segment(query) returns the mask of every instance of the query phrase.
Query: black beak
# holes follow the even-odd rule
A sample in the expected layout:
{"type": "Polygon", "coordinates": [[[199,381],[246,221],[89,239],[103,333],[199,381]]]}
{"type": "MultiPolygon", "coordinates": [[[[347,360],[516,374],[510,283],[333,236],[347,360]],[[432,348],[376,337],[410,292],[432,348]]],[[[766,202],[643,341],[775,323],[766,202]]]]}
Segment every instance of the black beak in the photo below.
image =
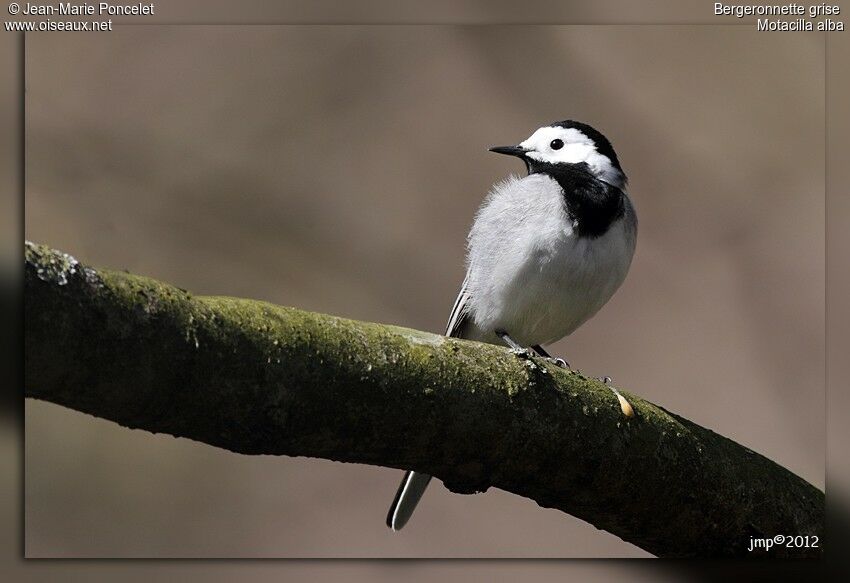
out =
{"type": "Polygon", "coordinates": [[[520,146],[499,146],[490,148],[489,151],[500,154],[508,155],[518,157],[524,160],[528,151],[528,150],[520,146]]]}

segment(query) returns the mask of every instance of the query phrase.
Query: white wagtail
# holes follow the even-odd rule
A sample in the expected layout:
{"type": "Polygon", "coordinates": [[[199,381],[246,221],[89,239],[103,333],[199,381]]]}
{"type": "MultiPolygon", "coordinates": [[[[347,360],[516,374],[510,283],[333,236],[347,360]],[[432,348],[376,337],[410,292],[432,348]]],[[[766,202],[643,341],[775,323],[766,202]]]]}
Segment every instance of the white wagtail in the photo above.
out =
{"type": "MultiPolygon", "coordinates": [[[[467,272],[447,324],[447,336],[507,345],[519,353],[529,346],[539,355],[566,365],[561,359],[552,359],[541,346],[564,338],[593,316],[612,296],[625,279],[636,244],[637,218],[626,189],[627,178],[608,139],[586,123],[568,120],[540,128],[518,146],[492,147],[490,151],[523,159],[528,173],[526,177],[510,176],[493,187],[477,213],[468,237],[467,272]]],[[[389,528],[400,530],[409,519],[432,476],[408,470],[386,517],[389,528]]],[[[625,415],[633,415],[630,404],[613,388],[625,415]]]]}

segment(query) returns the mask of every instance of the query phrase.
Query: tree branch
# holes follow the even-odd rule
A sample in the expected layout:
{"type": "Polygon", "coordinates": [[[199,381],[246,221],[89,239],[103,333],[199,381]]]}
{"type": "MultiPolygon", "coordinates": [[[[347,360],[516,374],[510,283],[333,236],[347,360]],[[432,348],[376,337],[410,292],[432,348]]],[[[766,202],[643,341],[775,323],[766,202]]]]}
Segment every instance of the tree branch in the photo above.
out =
{"type": "MultiPolygon", "coordinates": [[[[453,339],[399,327],[359,322],[254,301],[221,297],[198,297],[162,282],[117,271],[91,269],[60,252],[27,243],[25,271],[25,356],[26,396],[50,401],[131,427],[189,438],[240,453],[306,456],[416,470],[438,476],[452,492],[469,493],[497,487],[573,515],[659,556],[765,556],[765,550],[748,553],[751,537],[823,534],[824,493],[765,457],[627,392],[636,416],[625,418],[614,395],[602,384],[537,360],[525,360],[500,347],[453,339]]],[[[816,549],[774,546],[768,554],[780,556],[821,556],[823,540],[816,549]]]]}

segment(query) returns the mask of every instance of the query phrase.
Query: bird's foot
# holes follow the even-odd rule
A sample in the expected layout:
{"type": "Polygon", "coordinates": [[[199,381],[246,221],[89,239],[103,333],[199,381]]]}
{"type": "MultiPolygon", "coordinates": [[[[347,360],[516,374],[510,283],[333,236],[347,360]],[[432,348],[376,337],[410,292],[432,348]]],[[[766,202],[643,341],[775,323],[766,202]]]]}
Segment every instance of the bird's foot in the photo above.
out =
{"type": "Polygon", "coordinates": [[[547,356],[541,356],[541,358],[554,365],[558,367],[566,369],[571,370],[570,364],[565,360],[563,358],[547,356]]]}
{"type": "Polygon", "coordinates": [[[570,365],[565,359],[557,357],[553,357],[540,345],[535,345],[531,347],[540,357],[557,366],[561,368],[572,370],[570,365]]]}
{"type": "Polygon", "coordinates": [[[614,393],[617,398],[624,416],[631,418],[635,415],[633,408],[626,398],[622,396],[618,390],[613,386],[611,377],[605,376],[603,377],[597,377],[597,379],[604,384],[614,393]]]}
{"type": "MultiPolygon", "coordinates": [[[[533,366],[533,359],[534,353],[527,348],[523,347],[518,343],[504,330],[496,330],[496,334],[510,349],[511,353],[524,360],[529,361],[533,366]]],[[[545,369],[543,371],[545,374],[545,369]]]]}
{"type": "Polygon", "coordinates": [[[509,335],[507,331],[500,329],[496,329],[495,333],[513,352],[518,353],[525,351],[525,353],[528,353],[527,349],[524,348],[519,344],[509,335]]]}
{"type": "Polygon", "coordinates": [[[524,360],[530,360],[533,355],[528,349],[520,347],[511,347],[510,350],[511,353],[524,360]]]}

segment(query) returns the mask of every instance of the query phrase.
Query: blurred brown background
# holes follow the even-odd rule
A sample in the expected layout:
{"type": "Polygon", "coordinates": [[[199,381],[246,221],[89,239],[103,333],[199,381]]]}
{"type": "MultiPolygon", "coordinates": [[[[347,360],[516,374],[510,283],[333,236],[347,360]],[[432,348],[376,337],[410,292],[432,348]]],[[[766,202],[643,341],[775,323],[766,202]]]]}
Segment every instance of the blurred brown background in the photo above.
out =
{"type": "MultiPolygon", "coordinates": [[[[591,375],[609,374],[618,384],[764,454],[822,488],[824,468],[824,41],[815,35],[765,35],[749,27],[553,26],[332,26],[160,27],[146,25],[102,35],[30,35],[27,40],[27,238],[58,247],[89,263],[151,275],[199,293],[245,296],[355,318],[441,331],[463,273],[463,244],[473,213],[490,185],[521,165],[486,152],[487,146],[520,141],[542,124],[568,117],[590,122],[611,138],[625,167],[641,222],[637,254],[626,284],[596,318],[551,350],[591,375]]],[[[185,440],[133,431],[42,402],[26,403],[25,549],[28,556],[427,557],[572,557],[647,556],[643,551],[576,519],[497,490],[475,496],[453,495],[436,483],[405,532],[393,535],[382,523],[401,474],[395,470],[306,459],[240,456],[185,440]]]]}

